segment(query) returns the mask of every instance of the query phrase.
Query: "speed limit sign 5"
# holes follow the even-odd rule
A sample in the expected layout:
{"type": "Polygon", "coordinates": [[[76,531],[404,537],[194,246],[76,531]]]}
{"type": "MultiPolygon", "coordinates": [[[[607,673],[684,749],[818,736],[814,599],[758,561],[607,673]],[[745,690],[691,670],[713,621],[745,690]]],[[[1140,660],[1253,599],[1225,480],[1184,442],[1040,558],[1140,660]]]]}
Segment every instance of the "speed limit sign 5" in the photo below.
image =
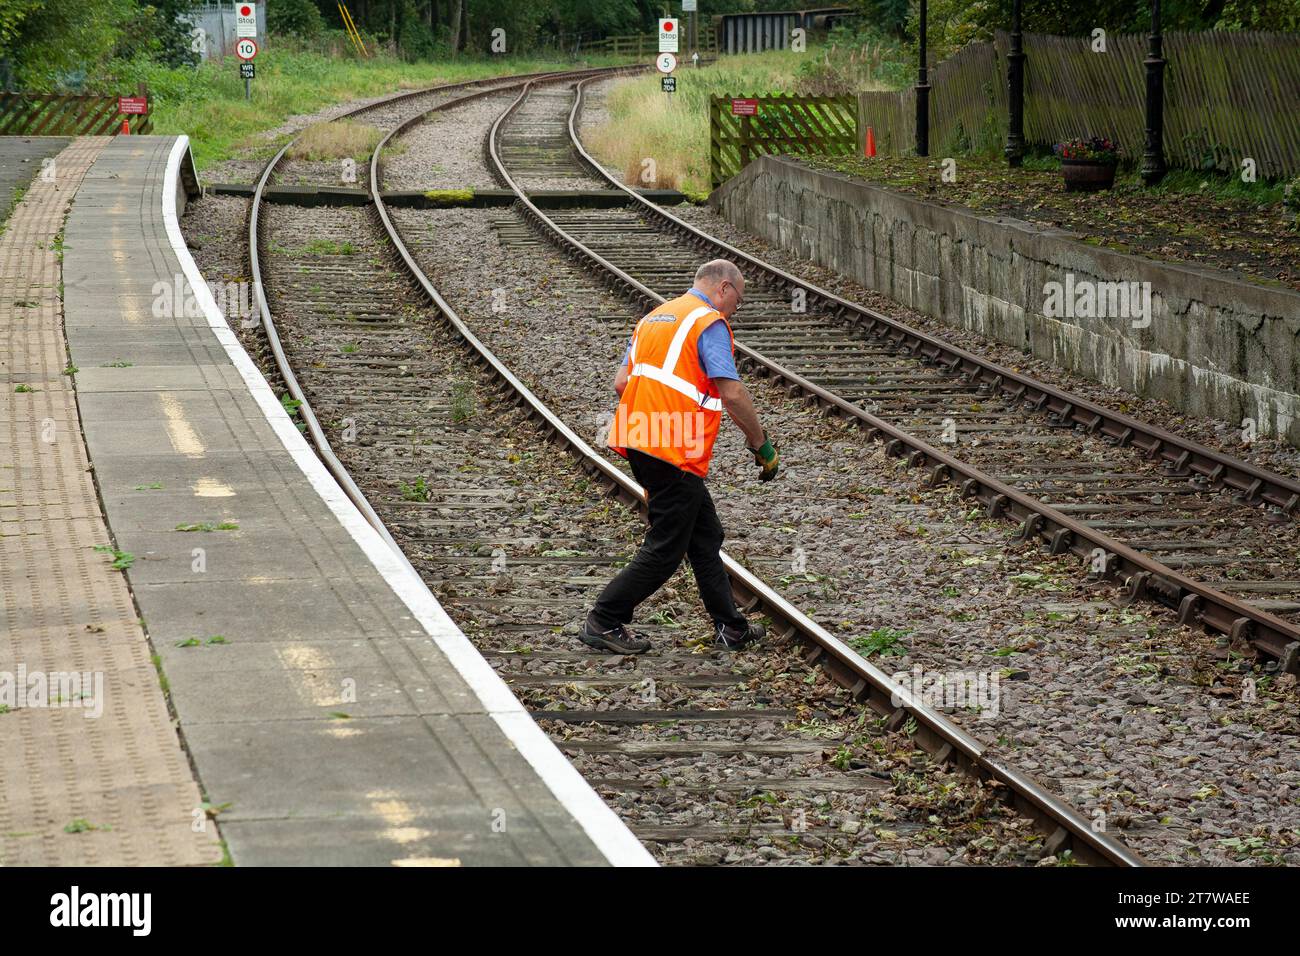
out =
{"type": "Polygon", "coordinates": [[[235,48],[236,55],[241,59],[246,60],[251,60],[256,57],[258,50],[257,44],[253,39],[247,38],[242,38],[237,41],[235,48]]]}
{"type": "Polygon", "coordinates": [[[675,69],[677,65],[677,59],[675,55],[669,52],[660,53],[656,61],[656,66],[659,72],[666,74],[672,73],[675,69]]]}

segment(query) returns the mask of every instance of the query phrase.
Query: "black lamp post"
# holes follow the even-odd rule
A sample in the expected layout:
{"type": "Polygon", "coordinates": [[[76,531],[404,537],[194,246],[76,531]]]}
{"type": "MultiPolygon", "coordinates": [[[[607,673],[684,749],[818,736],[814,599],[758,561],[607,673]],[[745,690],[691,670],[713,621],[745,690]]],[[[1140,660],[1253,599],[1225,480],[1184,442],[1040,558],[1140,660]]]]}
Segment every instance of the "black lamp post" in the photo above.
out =
{"type": "Polygon", "coordinates": [[[1022,12],[1022,0],[1013,0],[1010,45],[1008,56],[1008,94],[1009,116],[1008,135],[1004,151],[1009,167],[1021,167],[1024,150],[1023,123],[1024,104],[1023,93],[1025,55],[1023,51],[1021,26],[1022,12]]]}
{"type": "Polygon", "coordinates": [[[927,22],[927,0],[920,0],[918,81],[915,88],[916,98],[916,151],[918,156],[928,156],[929,148],[929,122],[928,108],[930,88],[928,81],[926,32],[927,22]]]}
{"type": "Polygon", "coordinates": [[[1163,74],[1165,63],[1162,53],[1162,39],[1160,21],[1160,0],[1151,0],[1151,32],[1148,37],[1148,50],[1146,58],[1145,148],[1141,170],[1141,176],[1145,184],[1150,186],[1160,181],[1167,171],[1163,151],[1163,74]]]}

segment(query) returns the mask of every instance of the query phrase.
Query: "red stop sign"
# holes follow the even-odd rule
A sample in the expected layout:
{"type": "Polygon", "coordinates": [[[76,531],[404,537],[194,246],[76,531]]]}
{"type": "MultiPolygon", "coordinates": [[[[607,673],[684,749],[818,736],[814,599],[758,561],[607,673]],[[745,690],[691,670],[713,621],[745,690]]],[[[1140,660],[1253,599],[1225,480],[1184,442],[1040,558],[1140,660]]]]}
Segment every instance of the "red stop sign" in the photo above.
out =
{"type": "Polygon", "coordinates": [[[672,32],[674,28],[674,24],[670,21],[664,24],[664,32],[672,32]]]}
{"type": "Polygon", "coordinates": [[[252,14],[252,8],[248,5],[243,5],[240,9],[241,16],[247,17],[252,14]]]}

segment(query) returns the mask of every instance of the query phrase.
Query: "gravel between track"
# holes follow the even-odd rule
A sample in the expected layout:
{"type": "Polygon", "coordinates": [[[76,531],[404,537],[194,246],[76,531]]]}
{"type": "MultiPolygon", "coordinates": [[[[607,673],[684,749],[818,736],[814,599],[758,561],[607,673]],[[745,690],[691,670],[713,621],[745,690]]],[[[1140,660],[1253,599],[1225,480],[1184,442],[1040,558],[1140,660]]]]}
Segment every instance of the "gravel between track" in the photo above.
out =
{"type": "MultiPolygon", "coordinates": [[[[900,634],[899,655],[878,659],[888,672],[996,672],[1000,679],[999,714],[988,720],[964,711],[954,715],[969,731],[995,743],[1015,765],[1050,781],[1090,819],[1101,813],[1147,858],[1171,863],[1300,862],[1300,758],[1291,677],[1262,680],[1256,702],[1243,701],[1242,677],[1261,678],[1214,637],[1178,626],[1172,614],[1151,606],[1117,607],[1113,588],[1088,582],[1073,559],[1059,559],[1010,541],[1010,528],[966,510],[952,489],[930,490],[858,434],[760,382],[754,391],[766,425],[781,442],[786,471],[775,485],[759,486],[737,429],[724,427],[709,479],[730,537],[727,546],[823,624],[847,639],[900,634]]],[[[511,366],[591,441],[613,405],[611,376],[635,318],[624,304],[591,289],[572,295],[573,270],[549,248],[501,244],[491,222],[514,214],[468,210],[398,211],[398,222],[437,286],[511,366]]]]}
{"type": "Polygon", "coordinates": [[[485,98],[431,115],[426,121],[410,129],[399,141],[404,151],[395,155],[384,154],[383,183],[385,189],[473,189],[494,188],[498,185],[484,164],[482,153],[486,134],[492,123],[517,95],[513,92],[485,98]]]}

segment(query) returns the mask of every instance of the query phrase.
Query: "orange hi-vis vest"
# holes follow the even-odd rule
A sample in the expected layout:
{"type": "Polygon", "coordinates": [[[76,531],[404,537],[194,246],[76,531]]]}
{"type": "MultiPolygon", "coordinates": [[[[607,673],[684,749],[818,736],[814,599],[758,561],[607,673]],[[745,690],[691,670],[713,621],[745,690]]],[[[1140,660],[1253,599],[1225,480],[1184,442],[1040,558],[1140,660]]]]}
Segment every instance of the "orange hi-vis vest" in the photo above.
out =
{"type": "MultiPolygon", "coordinates": [[[[608,444],[624,457],[628,448],[634,448],[702,477],[706,476],[723,411],[720,394],[701,366],[698,350],[698,337],[709,325],[726,318],[695,295],[687,294],[665,303],[641,319],[634,331],[628,363],[628,380],[610,430],[608,444]]],[[[727,324],[733,347],[735,338],[727,324]]]]}

